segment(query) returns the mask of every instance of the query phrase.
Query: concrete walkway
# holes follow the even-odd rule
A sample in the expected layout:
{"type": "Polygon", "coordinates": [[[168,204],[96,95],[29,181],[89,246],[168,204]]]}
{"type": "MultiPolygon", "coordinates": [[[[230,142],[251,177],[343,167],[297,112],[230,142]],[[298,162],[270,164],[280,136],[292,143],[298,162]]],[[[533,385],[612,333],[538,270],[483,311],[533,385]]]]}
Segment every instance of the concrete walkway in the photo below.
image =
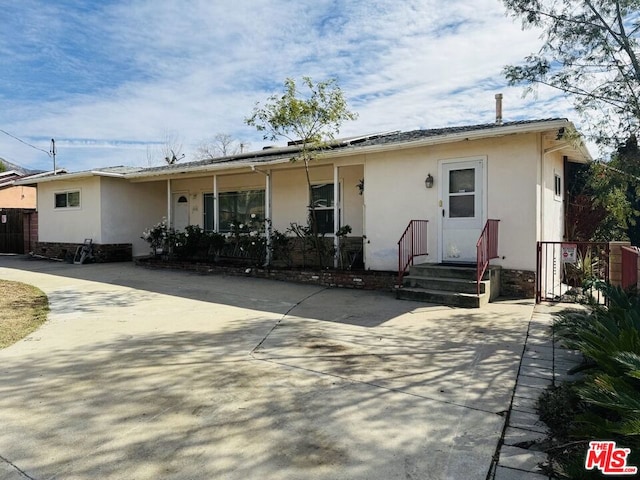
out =
{"type": "Polygon", "coordinates": [[[480,310],[463,310],[395,300],[391,294],[333,289],[244,278],[148,270],[127,264],[79,266],[7,256],[0,258],[0,278],[21,281],[38,286],[50,297],[51,313],[43,328],[0,353],[0,479],[311,479],[487,479],[509,408],[533,307],[530,301],[498,302],[480,310]]]}
{"type": "Polygon", "coordinates": [[[553,384],[576,379],[567,373],[582,361],[581,352],[564,349],[554,341],[551,331],[555,315],[569,308],[580,308],[575,305],[565,304],[541,304],[536,306],[529,327],[524,351],[518,375],[515,391],[495,469],[490,477],[496,480],[544,480],[550,478],[540,466],[548,464],[547,454],[542,451],[549,431],[547,425],[538,418],[536,407],[538,399],[544,390],[553,384]]]}

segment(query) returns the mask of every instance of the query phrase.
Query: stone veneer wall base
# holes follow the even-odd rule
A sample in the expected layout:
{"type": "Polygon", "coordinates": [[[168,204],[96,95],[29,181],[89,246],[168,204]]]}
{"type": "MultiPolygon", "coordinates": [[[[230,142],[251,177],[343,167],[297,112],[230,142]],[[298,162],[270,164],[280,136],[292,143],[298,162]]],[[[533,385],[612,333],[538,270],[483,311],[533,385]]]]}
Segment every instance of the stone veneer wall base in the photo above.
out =
{"type": "Polygon", "coordinates": [[[520,270],[515,270],[502,268],[500,276],[500,295],[502,296],[516,298],[534,298],[535,294],[536,280],[536,271],[520,270]]]}
{"type": "MultiPolygon", "coordinates": [[[[119,262],[132,260],[132,244],[93,244],[94,261],[97,263],[119,262]]],[[[83,244],[55,242],[37,242],[32,254],[47,258],[68,261],[72,261],[77,248],[83,244]]]]}
{"type": "Polygon", "coordinates": [[[233,266],[186,262],[157,260],[149,257],[144,257],[133,260],[139,265],[154,268],[178,269],[206,273],[253,277],[318,285],[322,286],[389,291],[395,290],[397,281],[397,272],[368,271],[330,270],[296,269],[269,269],[252,266],[233,266]]]}

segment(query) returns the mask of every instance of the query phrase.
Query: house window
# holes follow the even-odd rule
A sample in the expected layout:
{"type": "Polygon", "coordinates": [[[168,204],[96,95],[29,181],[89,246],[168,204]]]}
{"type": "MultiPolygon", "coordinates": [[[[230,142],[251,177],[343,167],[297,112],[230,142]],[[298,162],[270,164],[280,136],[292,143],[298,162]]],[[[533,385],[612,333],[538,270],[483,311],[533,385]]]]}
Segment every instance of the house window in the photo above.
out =
{"type": "MultiPolygon", "coordinates": [[[[318,233],[321,234],[329,234],[334,233],[334,183],[329,183],[327,184],[312,185],[312,204],[315,211],[318,233]]],[[[310,215],[312,213],[310,208],[310,215]]]]}
{"type": "Polygon", "coordinates": [[[556,200],[561,200],[562,196],[562,181],[561,176],[557,173],[554,172],[554,196],[556,200]]]}
{"type": "Polygon", "coordinates": [[[219,218],[220,224],[218,228],[218,232],[228,232],[232,231],[232,225],[246,224],[250,222],[257,222],[264,221],[265,207],[265,190],[248,190],[246,191],[226,192],[218,194],[219,204],[219,218]]]}
{"type": "Polygon", "coordinates": [[[214,231],[215,226],[214,221],[215,216],[214,211],[215,206],[214,197],[213,193],[204,193],[203,196],[203,201],[204,205],[203,212],[203,223],[205,231],[214,231]]]}
{"type": "Polygon", "coordinates": [[[80,207],[80,191],[69,191],[67,192],[63,192],[55,193],[55,208],[76,208],[80,207]]]}

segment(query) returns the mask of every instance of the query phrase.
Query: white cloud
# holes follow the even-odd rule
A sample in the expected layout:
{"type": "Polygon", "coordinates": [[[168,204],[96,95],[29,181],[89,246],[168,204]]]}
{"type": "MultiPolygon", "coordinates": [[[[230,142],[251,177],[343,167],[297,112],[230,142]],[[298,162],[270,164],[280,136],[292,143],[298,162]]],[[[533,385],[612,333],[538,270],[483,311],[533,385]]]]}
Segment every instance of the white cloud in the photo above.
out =
{"type": "MultiPolygon", "coordinates": [[[[346,135],[385,130],[425,128],[493,121],[494,93],[505,92],[505,119],[573,116],[566,102],[549,101],[550,92],[543,92],[537,101],[521,99],[521,89],[507,88],[501,73],[503,65],[516,62],[539,47],[536,31],[521,32],[520,26],[505,17],[502,3],[495,0],[452,0],[442,9],[442,1],[416,1],[366,0],[297,2],[282,0],[177,1],[139,0],[98,6],[98,12],[50,6],[42,13],[40,1],[23,3],[23,17],[42,27],[50,17],[57,19],[48,34],[40,27],[28,30],[24,44],[0,41],[0,51],[26,66],[34,53],[25,42],[43,46],[58,63],[50,90],[59,89],[56,93],[36,91],[41,79],[24,74],[20,81],[33,85],[33,97],[23,98],[0,86],[0,99],[7,101],[0,115],[1,127],[29,140],[54,137],[60,141],[60,161],[74,170],[116,164],[145,164],[144,142],[159,142],[167,128],[182,134],[187,151],[215,133],[228,133],[259,148],[262,142],[260,135],[243,123],[256,102],[279,90],[284,78],[308,75],[317,80],[336,77],[360,119],[342,129],[346,135]],[[66,40],[63,33],[74,28],[66,40]]],[[[0,136],[0,156],[29,167],[47,168],[47,156],[0,136]]]]}

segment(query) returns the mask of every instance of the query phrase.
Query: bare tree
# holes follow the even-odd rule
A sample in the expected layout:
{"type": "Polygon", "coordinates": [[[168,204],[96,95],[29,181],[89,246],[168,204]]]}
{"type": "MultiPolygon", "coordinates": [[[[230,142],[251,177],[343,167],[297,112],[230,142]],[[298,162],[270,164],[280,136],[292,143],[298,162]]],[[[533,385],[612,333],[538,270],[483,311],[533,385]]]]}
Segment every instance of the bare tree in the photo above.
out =
{"type": "Polygon", "coordinates": [[[165,130],[161,140],[155,144],[147,145],[146,150],[146,158],[148,166],[156,166],[163,163],[171,165],[176,163],[185,157],[185,154],[182,152],[183,148],[183,141],[177,132],[165,130]]]}
{"type": "Polygon", "coordinates": [[[241,153],[245,150],[247,145],[245,143],[241,143],[231,135],[226,133],[219,133],[202,142],[197,148],[194,157],[198,160],[204,160],[212,158],[229,156],[241,153]]]}

